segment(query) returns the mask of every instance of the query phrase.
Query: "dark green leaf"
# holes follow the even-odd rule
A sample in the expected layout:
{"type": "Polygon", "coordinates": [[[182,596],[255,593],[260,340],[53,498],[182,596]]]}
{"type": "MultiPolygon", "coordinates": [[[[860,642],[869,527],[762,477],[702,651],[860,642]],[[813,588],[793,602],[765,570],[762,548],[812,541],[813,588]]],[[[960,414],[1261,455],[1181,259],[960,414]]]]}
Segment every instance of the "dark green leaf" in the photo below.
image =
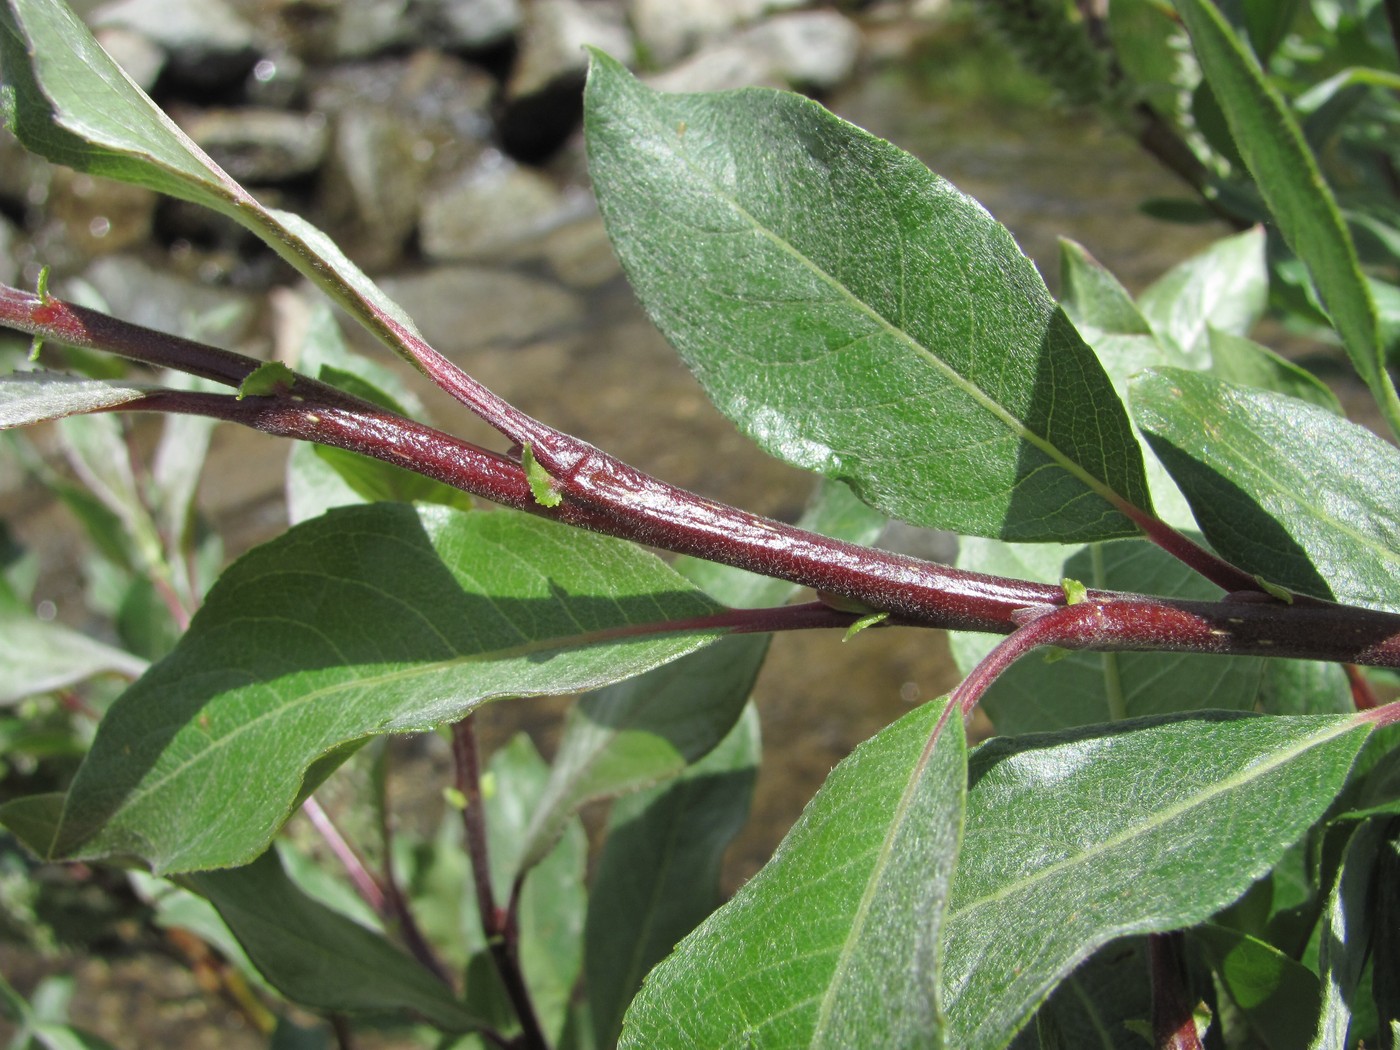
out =
{"type": "Polygon", "coordinates": [[[1316,714],[1343,714],[1354,710],[1354,704],[1346,673],[1340,665],[1326,662],[1279,659],[1266,660],[1259,692],[1259,709],[1261,713],[1283,715],[1316,714]]]}
{"type": "Polygon", "coordinates": [[[962,728],[957,716],[950,718],[934,747],[929,738],[945,705],[940,701],[916,710],[859,747],[833,771],[767,866],[651,973],[625,1018],[621,1047],[943,1046],[938,994],[938,938],[946,890],[957,850],[965,772],[962,728]]]}
{"type": "Polygon", "coordinates": [[[12,428],[118,406],[138,399],[157,387],[150,384],[135,384],[127,382],[110,382],[51,372],[19,372],[0,376],[0,429],[12,428]]]}
{"type": "Polygon", "coordinates": [[[1209,0],[1175,0],[1204,72],[1224,111],[1235,140],[1284,238],[1306,265],[1357,370],[1370,387],[1392,428],[1400,430],[1400,401],[1384,368],[1377,314],[1352,241],[1315,158],[1279,93],[1269,82],[1256,59],[1209,0]]]}
{"type": "Polygon", "coordinates": [[[647,90],[610,59],[596,54],[586,94],[589,166],[608,230],[639,297],[722,411],[767,451],[795,465],[849,482],[868,503],[910,522],[1011,539],[1099,539],[1135,533],[1121,507],[1148,504],[1140,453],[1108,378],[1006,231],[975,203],[902,151],[838,119],[805,98],[759,90],[705,95],[668,95],[647,90]]]}
{"type": "MultiPolygon", "coordinates": [[[[1258,658],[1205,656],[1174,653],[1110,653],[1058,651],[1053,669],[1046,667],[1047,655],[1032,652],[1003,673],[986,692],[983,704],[1001,734],[1013,735],[1178,711],[1208,709],[1251,710],[1258,698],[1264,661],[1258,658]]],[[[958,562],[961,567],[1052,583],[1069,576],[1097,589],[1132,590],[1172,597],[1206,600],[1218,598],[1221,591],[1188,567],[1146,540],[1126,540],[1080,548],[1041,548],[978,540],[962,542],[958,562]]],[[[984,635],[958,634],[951,639],[954,655],[966,673],[997,641],[984,635]]]]}
{"type": "Polygon", "coordinates": [[[971,755],[966,827],[943,936],[944,998],[950,1045],[966,1050],[1002,1048],[1064,976],[1099,946],[1126,934],[1164,931],[1196,924],[1240,895],[1321,815],[1339,791],[1368,729],[1349,717],[1318,717],[1289,719],[1207,714],[987,742],[971,755]]]}
{"type": "Polygon", "coordinates": [[[1317,977],[1305,967],[1289,958],[1272,945],[1242,932],[1211,923],[1205,923],[1191,930],[1191,939],[1201,948],[1221,987],[1244,1016],[1246,1021],[1271,1050],[1302,1050],[1317,1019],[1321,1001],[1317,977]]]}
{"type": "Polygon", "coordinates": [[[714,639],[714,631],[619,637],[619,629],[707,614],[717,607],[651,555],[629,545],[522,515],[379,504],[343,509],[302,525],[247,555],[223,575],[177,650],[150,670],[110,710],[71,789],[59,854],[135,853],[161,872],[241,863],[260,852],[291,809],[306,768],[321,754],[375,734],[421,728],[460,717],[486,699],[586,689],[648,670],[714,639]]]}
{"type": "Polygon", "coordinates": [[[1141,376],[1133,385],[1132,404],[1139,426],[1184,493],[1207,539],[1225,558],[1271,582],[1320,597],[1383,609],[1400,607],[1400,453],[1367,430],[1314,405],[1272,393],[1235,386],[1199,373],[1164,368],[1141,376]]]}
{"type": "Polygon", "coordinates": [[[464,1031],[481,1023],[453,998],[449,990],[407,955],[376,933],[308,897],[288,879],[275,852],[269,852],[245,867],[185,876],[185,883],[212,902],[263,976],[290,1000],[315,1008],[340,1012],[416,1011],[447,1031],[464,1031]]]}
{"type": "Polygon", "coordinates": [[[1318,964],[1322,987],[1322,1005],[1321,1018],[1311,1050],[1348,1050],[1354,1043],[1347,1038],[1360,996],[1363,972],[1376,930],[1372,928],[1367,907],[1380,853],[1386,846],[1386,819],[1363,822],[1347,842],[1340,867],[1324,912],[1319,945],[1318,964]]]}
{"type": "Polygon", "coordinates": [[[585,933],[586,971],[590,1010],[597,1046],[613,1046],[620,1030],[624,1012],[646,973],[721,902],[719,876],[724,852],[748,816],[760,751],[757,714],[751,705],[727,738],[673,784],[621,800],[613,807],[608,835],[594,878],[585,933]]]}
{"type": "Polygon", "coordinates": [[[1146,959],[1145,938],[1126,938],[1103,947],[1061,982],[1049,999],[1038,1010],[1033,1024],[1024,1029],[1011,1045],[1011,1050],[1145,1050],[1142,1036],[1131,1026],[1135,1022],[1148,1022],[1151,1016],[1151,981],[1146,959]]]}

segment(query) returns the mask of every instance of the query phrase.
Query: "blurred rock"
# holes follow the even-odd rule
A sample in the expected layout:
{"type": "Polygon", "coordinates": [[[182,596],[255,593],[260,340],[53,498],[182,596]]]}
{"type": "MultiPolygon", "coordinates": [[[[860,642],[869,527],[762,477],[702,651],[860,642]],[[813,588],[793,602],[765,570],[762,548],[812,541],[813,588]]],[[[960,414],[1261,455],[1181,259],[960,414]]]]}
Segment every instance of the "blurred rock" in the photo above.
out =
{"type": "Polygon", "coordinates": [[[519,257],[521,248],[538,241],[541,234],[561,222],[559,215],[565,199],[550,179],[492,151],[484,155],[474,168],[453,183],[429,194],[424,201],[421,219],[420,247],[429,258],[440,260],[465,260],[519,257]]]}
{"type": "Polygon", "coordinates": [[[440,267],[423,274],[383,279],[379,284],[413,318],[427,341],[451,357],[490,346],[513,346],[580,324],[586,313],[582,300],[551,282],[512,272],[471,266],[440,267]]]}
{"type": "Polygon", "coordinates": [[[88,22],[95,29],[119,27],[138,33],[163,48],[168,56],[170,71],[181,79],[204,88],[217,88],[241,82],[257,60],[258,47],[254,29],[222,0],[182,0],[174,4],[166,0],[115,0],[93,11],[88,22]]]}
{"type": "Polygon", "coordinates": [[[286,50],[274,50],[262,56],[255,64],[245,85],[245,94],[249,104],[268,109],[282,109],[299,108],[305,97],[307,89],[307,70],[305,65],[297,56],[286,50]]]}
{"type": "Polygon", "coordinates": [[[54,167],[47,210],[48,224],[34,239],[44,260],[60,268],[142,244],[151,237],[155,210],[158,198],[152,190],[79,173],[65,167],[54,167]]]}
{"type": "Polygon", "coordinates": [[[94,35],[100,45],[117,63],[132,80],[148,92],[155,83],[166,62],[166,52],[161,46],[144,34],[124,26],[114,25],[97,29],[94,35]]]}
{"type": "Polygon", "coordinates": [[[410,0],[341,0],[334,6],[335,18],[329,37],[329,57],[336,61],[368,57],[416,42],[418,25],[410,0]]]}
{"type": "Polygon", "coordinates": [[[646,78],[649,84],[661,90],[681,92],[709,91],[750,86],[789,86],[821,91],[835,87],[852,75],[862,39],[857,25],[835,11],[824,10],[780,15],[712,44],[668,71],[646,78]]]}
{"type": "Polygon", "coordinates": [[[770,12],[803,6],[805,0],[631,0],[629,7],[630,21],[649,62],[655,65],[669,65],[704,46],[713,43],[735,28],[749,24],[770,12]]]}
{"type": "Polygon", "coordinates": [[[478,51],[505,43],[520,30],[523,20],[519,0],[423,0],[423,17],[426,32],[423,43],[434,43],[449,50],[478,51]]]}
{"type": "Polygon", "coordinates": [[[217,329],[221,341],[237,343],[253,315],[252,302],[247,295],[224,288],[216,288],[155,269],[136,257],[128,255],[113,255],[93,262],[81,275],[103,299],[112,314],[130,322],[174,334],[197,338],[207,334],[211,325],[217,329]]]}
{"type": "Polygon", "coordinates": [[[861,43],[860,29],[850,20],[833,10],[821,10],[778,16],[757,26],[743,34],[745,43],[770,56],[774,71],[794,87],[828,91],[846,80],[854,70],[861,43]]]}
{"type": "Polygon", "coordinates": [[[328,116],[334,128],[330,155],[323,178],[323,220],[349,256],[367,269],[382,269],[397,262],[417,223],[426,185],[468,167],[482,151],[489,126],[486,109],[495,86],[487,74],[444,54],[424,51],[407,60],[358,64],[338,69],[313,90],[313,105],[328,116]]]}
{"type": "Polygon", "coordinates": [[[20,263],[15,248],[18,235],[14,227],[8,220],[0,216],[0,283],[15,285],[20,274],[20,263]]]}
{"type": "Polygon", "coordinates": [[[190,114],[180,121],[185,132],[237,181],[254,184],[284,182],[309,175],[320,166],[327,152],[329,133],[324,115],[319,113],[305,114],[247,107],[238,109],[212,109],[190,114]]]}
{"type": "Polygon", "coordinates": [[[633,65],[634,57],[631,35],[620,10],[608,3],[586,3],[581,0],[534,0],[527,13],[517,62],[507,87],[507,98],[513,100],[542,91],[561,82],[577,81],[586,73],[588,62],[585,46],[597,47],[626,65],[633,65]]]}
{"type": "Polygon", "coordinates": [[[588,291],[599,287],[620,274],[621,268],[601,221],[595,212],[558,227],[545,236],[540,245],[540,254],[551,271],[565,285],[578,291],[588,291]]]}
{"type": "Polygon", "coordinates": [[[529,7],[519,46],[519,56],[505,92],[505,101],[498,113],[498,139],[512,157],[531,163],[545,161],[578,127],[582,112],[582,89],[589,60],[584,46],[596,46],[629,66],[634,60],[632,41],[619,9],[604,3],[584,3],[579,0],[538,0],[529,7]]]}

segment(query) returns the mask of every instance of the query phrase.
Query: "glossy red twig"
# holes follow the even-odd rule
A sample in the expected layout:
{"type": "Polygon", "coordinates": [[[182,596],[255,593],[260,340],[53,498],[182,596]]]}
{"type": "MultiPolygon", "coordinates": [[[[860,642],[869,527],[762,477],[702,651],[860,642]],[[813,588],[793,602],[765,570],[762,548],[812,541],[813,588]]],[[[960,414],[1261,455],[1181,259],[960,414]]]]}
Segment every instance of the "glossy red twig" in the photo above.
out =
{"type": "MultiPolygon", "coordinates": [[[[154,392],[117,409],[192,413],[235,422],[264,432],[341,447],[410,469],[496,503],[588,529],[797,583],[890,613],[892,623],[1009,634],[1049,613],[1056,617],[1027,636],[1062,647],[1116,651],[1145,650],[1284,656],[1380,666],[1400,666],[1400,615],[1310,600],[1285,605],[1253,590],[1222,602],[1191,602],[1092,590],[1081,605],[1067,607],[1060,587],[977,573],[831,539],[713,501],[659,481],[568,435],[564,435],[517,412],[428,348],[435,379],[452,386],[513,441],[529,444],[563,498],[555,508],[535,501],[520,462],[379,408],[310,378],[298,377],[290,390],[248,397],[179,391],[154,392]]],[[[0,324],[238,385],[261,364],[256,360],[135,326],[53,300],[11,290],[0,291],[0,324]]],[[[851,621],[829,618],[809,626],[835,626],[851,621]]]]}

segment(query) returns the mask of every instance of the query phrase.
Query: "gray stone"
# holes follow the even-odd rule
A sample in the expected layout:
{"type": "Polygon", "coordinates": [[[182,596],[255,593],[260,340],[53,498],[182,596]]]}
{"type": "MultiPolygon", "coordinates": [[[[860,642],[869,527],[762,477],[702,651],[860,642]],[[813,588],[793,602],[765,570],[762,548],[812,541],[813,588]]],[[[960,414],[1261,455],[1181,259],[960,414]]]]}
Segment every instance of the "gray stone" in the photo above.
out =
{"type": "Polygon", "coordinates": [[[150,238],[158,196],[149,189],[76,172],[67,168],[55,167],[52,172],[46,223],[34,239],[44,261],[63,268],[63,262],[83,261],[123,250],[143,243],[150,238]]]}
{"type": "Polygon", "coordinates": [[[535,0],[527,12],[517,63],[507,87],[507,97],[514,99],[538,92],[572,76],[581,77],[587,67],[586,46],[597,47],[628,66],[634,63],[632,39],[620,11],[610,5],[569,0],[535,0]]]}
{"type": "Polygon", "coordinates": [[[631,0],[629,7],[630,21],[650,61],[660,65],[669,65],[702,47],[713,43],[734,29],[752,23],[769,12],[803,6],[804,0],[631,0]]]}
{"type": "Polygon", "coordinates": [[[321,113],[301,114],[268,109],[242,108],[230,110],[203,110],[186,119],[183,124],[185,132],[235,179],[241,182],[266,184],[285,181],[310,174],[320,166],[326,154],[329,138],[326,118],[321,113]]]}
{"type": "Polygon", "coordinates": [[[745,44],[769,55],[775,72],[791,84],[820,90],[833,88],[852,74],[859,53],[861,38],[859,28],[835,10],[819,10],[778,16],[744,33],[745,44]]]}
{"type": "Polygon", "coordinates": [[[112,314],[133,323],[186,337],[215,338],[222,344],[238,343],[253,316],[252,300],[245,294],[187,279],[154,269],[138,258],[127,255],[112,255],[95,261],[83,272],[83,277],[101,297],[112,314]],[[212,335],[205,327],[209,318],[219,318],[217,335],[212,335]]]}
{"type": "Polygon", "coordinates": [[[420,244],[428,257],[440,260],[463,260],[520,257],[521,249],[538,242],[540,235],[559,224],[564,198],[551,180],[492,151],[484,156],[465,176],[427,196],[423,204],[420,226],[420,244]]]}
{"type": "Polygon", "coordinates": [[[348,255],[366,269],[380,269],[396,262],[417,221],[420,195],[429,171],[432,153],[415,128],[384,107],[368,107],[344,110],[336,121],[331,158],[326,170],[322,196],[330,229],[348,255]]]}
{"type": "Polygon", "coordinates": [[[231,8],[220,0],[181,0],[177,4],[165,0],[116,0],[93,10],[88,23],[96,29],[120,27],[144,36],[165,50],[179,75],[200,83],[214,84],[242,78],[255,61],[258,48],[254,29],[231,8]]]}
{"type": "Polygon", "coordinates": [[[339,68],[313,91],[313,106],[328,115],[334,128],[331,153],[325,172],[325,222],[347,253],[364,267],[376,270],[394,264],[418,221],[426,184],[446,179],[474,163],[490,130],[486,112],[493,89],[489,76],[451,56],[425,50],[404,61],[365,63],[339,68]]]}
{"type": "Polygon", "coordinates": [[[469,51],[479,50],[504,43],[518,32],[522,24],[522,13],[519,0],[433,0],[425,5],[424,20],[432,41],[445,48],[469,51]]]}
{"type": "Polygon", "coordinates": [[[490,346],[515,346],[580,324],[586,313],[581,299],[548,281],[513,272],[469,266],[440,267],[418,275],[382,279],[380,283],[388,295],[412,317],[427,340],[439,350],[453,357],[490,346]]]}
{"type": "Polygon", "coordinates": [[[861,43],[860,30],[848,19],[834,11],[823,10],[780,15],[714,43],[668,71],[647,78],[648,83],[661,90],[682,92],[709,91],[750,86],[791,86],[822,90],[836,86],[852,74],[861,43]]]}
{"type": "Polygon", "coordinates": [[[100,45],[117,63],[130,78],[145,90],[149,91],[156,81],[166,62],[166,52],[161,46],[144,34],[123,26],[109,26],[95,30],[94,35],[100,45]]]}
{"type": "Polygon", "coordinates": [[[419,25],[408,0],[341,0],[335,7],[336,17],[329,39],[330,58],[340,60],[366,57],[417,41],[419,25]]]}
{"type": "Polygon", "coordinates": [[[565,286],[582,291],[592,290],[608,282],[621,273],[621,268],[601,220],[595,213],[560,226],[545,236],[540,244],[540,254],[549,269],[565,286]]]}

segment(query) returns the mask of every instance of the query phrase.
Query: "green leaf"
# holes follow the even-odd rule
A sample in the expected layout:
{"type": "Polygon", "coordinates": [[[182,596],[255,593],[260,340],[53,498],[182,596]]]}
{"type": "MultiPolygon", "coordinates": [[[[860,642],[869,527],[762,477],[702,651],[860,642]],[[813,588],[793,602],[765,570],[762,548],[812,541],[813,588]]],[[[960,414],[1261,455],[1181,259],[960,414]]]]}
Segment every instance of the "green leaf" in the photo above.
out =
{"type": "Polygon", "coordinates": [[[12,373],[0,377],[0,429],[15,428],[49,420],[111,408],[133,401],[158,388],[154,385],[110,382],[57,373],[37,371],[12,373]]]}
{"type": "MultiPolygon", "coordinates": [[[[1112,274],[1080,244],[1066,238],[1060,238],[1060,255],[1062,291],[1061,302],[1066,312],[1082,333],[1086,326],[1108,334],[1125,335],[1153,335],[1152,329],[1129,294],[1112,274]]],[[[1092,345],[1093,339],[1085,336],[1092,345]]]]}
{"type": "Polygon", "coordinates": [[[247,866],[184,876],[183,883],[213,903],[263,977],[291,1000],[318,1009],[352,1013],[412,1010],[446,1031],[465,1031],[481,1022],[457,1002],[445,986],[385,938],[305,895],[287,876],[275,852],[268,852],[247,866]]]}
{"type": "Polygon", "coordinates": [[[1243,336],[1260,320],[1267,305],[1268,273],[1265,258],[1265,239],[1262,229],[1257,228],[1220,240],[1158,279],[1140,296],[1137,304],[1161,342],[1180,356],[1178,363],[1200,368],[1210,361],[1210,330],[1243,336]]]}
{"type": "Polygon", "coordinates": [[[1283,358],[1267,347],[1246,338],[1210,329],[1208,342],[1211,356],[1211,372],[1219,378],[1239,385],[1257,387],[1310,402],[1337,415],[1344,414],[1336,395],[1316,376],[1283,358]]]}
{"type": "Polygon", "coordinates": [[[1142,375],[1133,385],[1132,403],[1137,423],[1186,496],[1200,526],[1214,548],[1240,568],[1302,593],[1380,609],[1400,609],[1400,453],[1369,431],[1316,406],[1269,392],[1240,387],[1197,373],[1164,368],[1142,375]]]}
{"type": "Polygon", "coordinates": [[[553,480],[545,469],[536,460],[530,445],[526,442],[521,451],[521,461],[534,501],[543,507],[557,507],[562,501],[562,496],[554,486],[553,480]]]}
{"type": "Polygon", "coordinates": [[[1341,787],[1368,730],[1350,717],[1265,718],[1222,714],[1123,723],[1062,733],[992,740],[972,753],[965,833],[943,933],[944,999],[950,1045],[966,1050],[1002,1047],[1064,976],[1098,947],[1119,936],[1193,926],[1243,893],[1326,809],[1341,787]]]}
{"type": "Polygon", "coordinates": [[[1400,401],[1384,368],[1383,351],[1375,306],[1360,269],[1355,247],[1315,158],[1281,96],[1270,83],[1253,55],[1209,0],[1176,0],[1176,6],[1191,38],[1202,69],[1224,111],[1236,144],[1287,243],[1305,264],[1359,374],[1366,381],[1393,430],[1400,430],[1400,401]]]}
{"type": "Polygon", "coordinates": [[[627,635],[626,628],[709,614],[717,607],[654,557],[630,545],[521,515],[380,504],[343,509],[303,524],[245,556],[223,575],[178,647],[113,704],[72,787],[57,851],[63,855],[135,854],[162,872],[244,863],[263,849],[295,800],[304,772],[319,755],[375,734],[411,730],[455,719],[491,697],[550,694],[589,688],[645,671],[714,639],[715,632],[627,635]]]}
{"type": "Polygon", "coordinates": [[[1385,819],[1363,822],[1351,836],[1342,855],[1341,865],[1329,895],[1320,932],[1318,964],[1322,987],[1322,1009],[1316,1035],[1309,1050],[1347,1050],[1354,1044],[1347,1038],[1354,1016],[1353,1010],[1361,991],[1362,976],[1375,931],[1370,924],[1367,906],[1380,853],[1385,847],[1385,819]]]}
{"type": "Polygon", "coordinates": [[[245,378],[239,387],[236,396],[238,401],[250,396],[265,396],[292,389],[297,377],[295,372],[280,362],[270,361],[262,364],[245,378]]]}
{"type": "Polygon", "coordinates": [[[1283,659],[1266,660],[1259,692],[1258,709],[1261,713],[1281,715],[1324,714],[1345,714],[1355,709],[1346,673],[1340,665],[1326,662],[1283,659]]]}
{"type": "Polygon", "coordinates": [[[1007,232],[979,206],[907,154],[797,96],[758,90],[702,95],[671,95],[649,91],[612,60],[596,53],[586,91],[586,130],[592,179],[611,238],[638,296],[720,409],[765,450],[797,466],[847,481],[871,505],[913,523],[1017,540],[1087,540],[1134,534],[1123,505],[1148,506],[1141,457],[1125,415],[1102,369],[1007,232]]]}
{"type": "Polygon", "coordinates": [[[751,704],[725,740],[672,784],[618,801],[611,814],[608,834],[594,877],[585,932],[587,987],[594,1034],[598,1046],[615,1045],[625,1010],[648,971],[720,904],[720,867],[724,852],[747,820],[760,752],[758,714],[751,704]]]}
{"type": "MultiPolygon", "coordinates": [[[[575,819],[567,822],[554,841],[554,848],[528,873],[522,890],[519,917],[521,966],[544,1031],[556,1040],[564,1027],[583,958],[583,935],[587,902],[584,881],[588,845],[581,823],[575,819]]],[[[501,904],[521,869],[521,852],[525,844],[524,832],[536,810],[550,772],[527,736],[519,734],[493,756],[487,768],[497,787],[486,803],[486,820],[493,882],[501,904]]],[[[457,894],[462,898],[464,883],[458,883],[457,894]]]]}
{"type": "Polygon", "coordinates": [[[1146,958],[1145,938],[1128,938],[1111,943],[1098,951],[1064,979],[1037,1012],[1033,1023],[1023,1030],[1011,1045],[1011,1050],[1144,1050],[1144,1040],[1132,1027],[1133,1022],[1147,1022],[1151,1015],[1151,980],[1146,958]]]}
{"type": "MultiPolygon", "coordinates": [[[[1013,735],[1186,710],[1210,709],[1251,710],[1256,702],[1265,661],[1251,657],[1227,657],[1170,653],[1108,653],[1069,651],[1056,661],[1052,672],[1047,672],[1045,654],[1031,653],[1013,665],[990,686],[982,703],[1001,734],[1013,735]]],[[[1128,590],[1189,599],[1214,600],[1221,591],[1175,558],[1145,540],[1124,540],[1083,548],[1015,546],[985,540],[963,541],[958,560],[959,567],[1055,584],[1068,576],[1096,589],[1128,590]]],[[[997,640],[988,636],[962,633],[952,635],[952,650],[960,668],[968,673],[997,640]]]]}
{"type": "Polygon", "coordinates": [[[946,704],[940,701],[916,710],[860,746],[833,771],[766,866],[652,972],[625,1017],[621,1047],[807,1046],[942,1046],[937,943],[947,888],[958,846],[964,783],[964,746],[960,719],[950,717],[934,747],[929,738],[946,704]]]}
{"type": "Polygon", "coordinates": [[[1299,963],[1289,958],[1272,945],[1242,932],[1211,923],[1204,923],[1190,931],[1190,937],[1202,950],[1221,987],[1244,1015],[1248,1024],[1271,1050],[1305,1046],[1306,1034],[1316,1024],[1321,1003],[1320,989],[1316,975],[1299,963]]]}
{"type": "Polygon", "coordinates": [[[4,581],[0,579],[0,706],[9,705],[27,696],[64,688],[98,674],[113,673],[135,678],[146,669],[146,661],[120,649],[101,643],[59,623],[41,620],[16,597],[4,581]]]}

